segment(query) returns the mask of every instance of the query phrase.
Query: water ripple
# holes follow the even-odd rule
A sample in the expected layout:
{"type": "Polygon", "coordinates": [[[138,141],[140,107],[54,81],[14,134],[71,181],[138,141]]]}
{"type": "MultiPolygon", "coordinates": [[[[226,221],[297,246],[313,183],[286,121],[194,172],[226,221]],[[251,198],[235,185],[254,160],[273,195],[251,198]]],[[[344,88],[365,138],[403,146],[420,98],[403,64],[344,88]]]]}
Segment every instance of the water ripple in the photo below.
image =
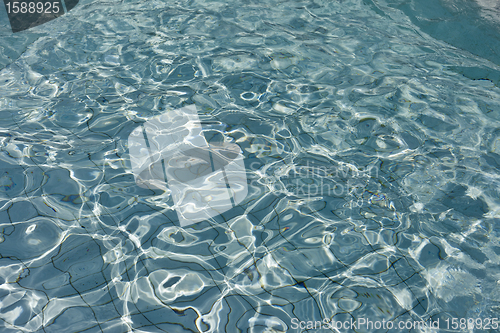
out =
{"type": "Polygon", "coordinates": [[[497,318],[499,308],[497,227],[500,210],[498,195],[500,152],[498,67],[422,33],[405,15],[408,9],[372,1],[269,1],[263,2],[101,2],[83,1],[69,13],[26,34],[16,34],[3,40],[0,55],[0,306],[2,332],[133,332],[299,332],[293,321],[369,319],[373,321],[425,321],[452,318],[497,318]],[[249,185],[248,196],[239,206],[209,220],[181,228],[169,192],[137,187],[131,169],[127,139],[132,130],[155,115],[196,103],[207,141],[238,143],[244,155],[249,185]]]}

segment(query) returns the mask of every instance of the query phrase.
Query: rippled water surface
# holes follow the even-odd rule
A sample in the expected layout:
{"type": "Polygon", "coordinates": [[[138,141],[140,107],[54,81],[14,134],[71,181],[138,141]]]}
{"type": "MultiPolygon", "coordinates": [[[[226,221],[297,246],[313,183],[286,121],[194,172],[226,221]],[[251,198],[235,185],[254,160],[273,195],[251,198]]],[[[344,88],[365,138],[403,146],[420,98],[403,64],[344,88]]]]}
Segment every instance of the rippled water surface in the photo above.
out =
{"type": "MultiPolygon", "coordinates": [[[[500,114],[498,13],[495,3],[482,1],[461,12],[461,2],[435,1],[439,9],[414,1],[309,0],[299,1],[84,1],[61,18],[14,35],[2,15],[0,33],[0,332],[336,332],[334,328],[306,329],[306,322],[326,320],[417,321],[440,320],[442,332],[453,318],[500,318],[500,233],[500,114]],[[195,103],[207,139],[212,142],[232,142],[241,146],[247,170],[248,196],[238,207],[206,221],[181,228],[168,191],[152,191],[137,186],[131,170],[127,139],[133,129],[153,117],[195,103]]],[[[361,327],[341,332],[432,332],[424,329],[380,329],[361,327]]],[[[467,329],[461,326],[451,332],[496,332],[492,327],[467,329]]]]}

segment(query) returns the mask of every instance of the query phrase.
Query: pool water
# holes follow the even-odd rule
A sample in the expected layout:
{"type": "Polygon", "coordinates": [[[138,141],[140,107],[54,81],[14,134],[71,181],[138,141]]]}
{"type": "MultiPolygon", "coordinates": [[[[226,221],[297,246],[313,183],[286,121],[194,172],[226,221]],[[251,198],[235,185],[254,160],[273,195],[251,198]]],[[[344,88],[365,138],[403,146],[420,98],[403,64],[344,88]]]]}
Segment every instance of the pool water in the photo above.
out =
{"type": "Polygon", "coordinates": [[[60,18],[23,32],[12,33],[5,12],[0,15],[0,332],[497,332],[500,315],[500,198],[500,46],[499,5],[493,1],[342,0],[266,1],[84,1],[60,18]],[[181,228],[169,190],[152,190],[138,187],[132,173],[127,139],[134,129],[157,115],[195,104],[206,141],[233,143],[242,148],[249,192],[240,205],[208,220],[181,228]],[[432,325],[439,320],[439,328],[413,325],[415,321],[432,325]],[[337,326],[354,321],[358,326],[337,326]]]}

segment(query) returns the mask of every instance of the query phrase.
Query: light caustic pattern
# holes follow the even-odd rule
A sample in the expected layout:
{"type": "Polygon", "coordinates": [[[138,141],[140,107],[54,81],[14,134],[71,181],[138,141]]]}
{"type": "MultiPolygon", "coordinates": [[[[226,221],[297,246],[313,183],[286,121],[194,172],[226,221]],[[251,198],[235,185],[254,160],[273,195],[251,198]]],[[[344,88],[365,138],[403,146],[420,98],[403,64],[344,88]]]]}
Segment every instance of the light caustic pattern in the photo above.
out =
{"type": "Polygon", "coordinates": [[[310,321],[328,318],[338,321],[364,317],[374,321],[499,317],[498,179],[500,174],[499,89],[489,80],[473,80],[462,75],[460,68],[477,68],[495,77],[495,66],[419,32],[397,8],[368,6],[371,1],[287,1],[97,2],[86,1],[57,20],[1,41],[0,108],[0,324],[2,332],[229,332],[294,331],[291,320],[310,321]],[[207,141],[235,143],[242,149],[247,169],[248,195],[240,205],[206,221],[180,228],[169,190],[149,190],[137,186],[131,170],[127,139],[133,129],[157,115],[195,103],[207,141]]]}

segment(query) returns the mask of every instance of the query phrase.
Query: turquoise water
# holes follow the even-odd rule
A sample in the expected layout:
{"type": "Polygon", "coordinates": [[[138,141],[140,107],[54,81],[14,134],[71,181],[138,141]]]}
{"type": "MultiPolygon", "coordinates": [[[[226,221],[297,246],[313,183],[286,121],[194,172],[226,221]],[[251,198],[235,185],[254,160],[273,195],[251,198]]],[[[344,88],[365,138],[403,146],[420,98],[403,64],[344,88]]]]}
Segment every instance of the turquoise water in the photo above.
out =
{"type": "Polygon", "coordinates": [[[0,332],[497,332],[493,318],[500,318],[500,248],[499,241],[500,205],[500,73],[499,8],[495,2],[373,0],[331,1],[84,1],[61,18],[13,35],[3,11],[0,22],[0,332]],[[238,143],[245,157],[249,193],[238,207],[211,219],[181,228],[169,192],[143,189],[135,183],[126,141],[132,130],[152,117],[195,103],[207,139],[212,142],[238,143]],[[358,321],[357,328],[312,327],[314,321],[358,321]],[[397,325],[439,319],[440,329],[397,325]],[[390,320],[394,328],[375,327],[390,320]],[[461,324],[474,319],[473,328],[461,324]],[[363,319],[377,323],[360,326],[363,319]]]}

